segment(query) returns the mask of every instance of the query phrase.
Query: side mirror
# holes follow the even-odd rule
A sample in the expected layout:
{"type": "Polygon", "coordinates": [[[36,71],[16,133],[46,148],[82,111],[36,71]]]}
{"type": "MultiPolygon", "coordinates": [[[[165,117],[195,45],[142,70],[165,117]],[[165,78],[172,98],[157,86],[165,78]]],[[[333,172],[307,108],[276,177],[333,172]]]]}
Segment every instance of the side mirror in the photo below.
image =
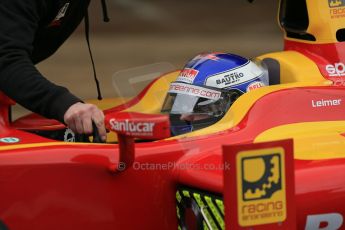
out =
{"type": "Polygon", "coordinates": [[[164,115],[146,114],[131,112],[119,112],[121,113],[108,114],[105,119],[107,129],[108,129],[117,133],[119,146],[119,165],[112,168],[112,171],[118,172],[123,171],[128,168],[134,163],[135,157],[135,144],[134,139],[153,140],[157,140],[164,139],[170,137],[170,121],[168,115],[164,115]]]}

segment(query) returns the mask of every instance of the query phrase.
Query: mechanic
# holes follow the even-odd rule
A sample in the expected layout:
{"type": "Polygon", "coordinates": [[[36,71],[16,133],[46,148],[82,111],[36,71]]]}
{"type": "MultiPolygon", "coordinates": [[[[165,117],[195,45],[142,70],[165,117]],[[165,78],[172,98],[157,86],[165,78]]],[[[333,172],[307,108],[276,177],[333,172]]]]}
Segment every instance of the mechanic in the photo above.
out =
{"type": "MultiPolygon", "coordinates": [[[[104,124],[104,115],[102,111],[94,105],[85,103],[80,99],[72,94],[64,87],[56,85],[49,81],[36,69],[34,65],[47,58],[55,52],[73,32],[85,17],[87,40],[88,42],[88,16],[87,12],[90,0],[2,0],[0,6],[0,90],[19,104],[30,110],[46,117],[57,120],[64,123],[75,132],[89,134],[92,132],[92,121],[94,122],[103,141],[106,139],[106,132],[104,124]]],[[[105,0],[102,0],[103,12],[105,17],[104,20],[108,21],[106,10],[105,0]]]]}
{"type": "Polygon", "coordinates": [[[267,68],[261,63],[257,61],[252,61],[248,59],[234,54],[220,53],[205,53],[197,56],[187,63],[183,70],[180,73],[176,81],[171,83],[170,88],[163,104],[161,113],[169,113],[171,125],[171,131],[172,135],[179,135],[210,126],[220,120],[225,114],[238,97],[245,93],[260,87],[268,85],[269,81],[267,68]]]}

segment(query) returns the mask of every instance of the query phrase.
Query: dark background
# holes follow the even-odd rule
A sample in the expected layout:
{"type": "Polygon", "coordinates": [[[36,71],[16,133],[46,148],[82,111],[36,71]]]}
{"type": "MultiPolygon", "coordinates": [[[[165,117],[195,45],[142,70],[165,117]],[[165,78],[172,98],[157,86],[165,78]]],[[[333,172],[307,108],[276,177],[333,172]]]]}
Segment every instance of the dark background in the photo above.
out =
{"type": "MultiPolygon", "coordinates": [[[[244,0],[215,0],[211,1],[201,0],[107,0],[109,14],[111,21],[107,23],[102,22],[101,0],[92,0],[90,8],[90,15],[91,45],[102,90],[104,96],[109,97],[117,96],[112,86],[111,79],[114,74],[121,70],[159,62],[168,62],[180,69],[191,58],[201,52],[215,51],[235,53],[250,58],[269,52],[281,50],[283,45],[282,36],[277,20],[278,0],[257,0],[251,4],[244,0]]],[[[84,25],[82,24],[72,36],[60,49],[55,55],[38,65],[39,70],[50,80],[58,84],[66,86],[75,94],[83,99],[96,98],[96,93],[91,66],[84,35],[84,25]]],[[[25,113],[21,107],[15,107],[15,117],[25,113]]]]}

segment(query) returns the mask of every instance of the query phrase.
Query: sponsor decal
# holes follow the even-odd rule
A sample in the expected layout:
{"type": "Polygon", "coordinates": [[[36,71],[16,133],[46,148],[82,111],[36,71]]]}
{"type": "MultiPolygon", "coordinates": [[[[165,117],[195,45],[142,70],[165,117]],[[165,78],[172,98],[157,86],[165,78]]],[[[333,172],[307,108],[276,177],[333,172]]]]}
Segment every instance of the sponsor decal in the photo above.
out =
{"type": "Polygon", "coordinates": [[[132,133],[130,134],[135,135],[137,134],[143,136],[148,136],[153,135],[153,129],[155,125],[155,123],[151,122],[132,122],[128,120],[122,121],[118,121],[114,118],[109,121],[112,130],[125,133],[132,133]]]}
{"type": "Polygon", "coordinates": [[[322,100],[315,100],[315,101],[313,100],[311,101],[312,107],[324,107],[337,106],[341,105],[342,99],[326,100],[320,99],[322,100]]]}
{"type": "Polygon", "coordinates": [[[333,66],[332,64],[326,65],[326,70],[330,77],[334,77],[345,76],[345,64],[341,62],[337,63],[336,62],[333,66]]]}
{"type": "Polygon", "coordinates": [[[247,90],[247,92],[260,88],[266,85],[262,82],[260,81],[256,81],[248,85],[247,90]]]}
{"type": "Polygon", "coordinates": [[[229,71],[224,73],[213,75],[206,79],[206,85],[207,85],[220,88],[225,88],[225,87],[237,85],[246,81],[245,80],[244,81],[245,75],[243,72],[235,71],[229,71]]]}
{"type": "Polygon", "coordinates": [[[188,83],[192,83],[197,75],[198,75],[199,71],[194,69],[188,68],[186,68],[182,70],[177,79],[177,81],[185,82],[188,83]]]}
{"type": "Polygon", "coordinates": [[[245,66],[241,66],[236,69],[231,70],[213,75],[207,78],[206,81],[206,85],[209,86],[220,88],[222,88],[239,85],[252,80],[262,75],[263,73],[261,69],[255,64],[251,62],[249,62],[244,65],[245,66]]]}
{"type": "Polygon", "coordinates": [[[280,222],[285,221],[287,214],[285,184],[285,175],[284,150],[280,149],[273,149],[259,155],[255,154],[253,156],[253,151],[240,152],[236,157],[237,165],[237,181],[238,217],[238,221],[241,227],[280,222]]]}
{"type": "Polygon", "coordinates": [[[2,137],[4,138],[0,138],[0,142],[8,144],[11,144],[20,142],[20,139],[15,137],[2,137]]]}
{"type": "Polygon", "coordinates": [[[232,72],[225,75],[220,79],[216,79],[217,86],[218,85],[223,85],[221,84],[227,85],[234,84],[241,81],[239,80],[244,77],[244,74],[240,72],[232,72]]]}
{"type": "Polygon", "coordinates": [[[305,230],[317,230],[322,229],[335,230],[342,229],[343,221],[343,216],[339,213],[329,213],[325,214],[309,215],[307,217],[306,223],[305,230]],[[322,225],[327,227],[321,227],[322,225]]]}
{"type": "Polygon", "coordinates": [[[70,3],[66,3],[59,11],[57,15],[53,21],[51,22],[50,26],[60,26],[61,24],[61,19],[64,18],[69,7],[70,3]]]}
{"type": "Polygon", "coordinates": [[[64,134],[64,141],[67,142],[76,142],[75,139],[75,134],[71,129],[67,128],[64,134]]]}
{"type": "Polygon", "coordinates": [[[329,4],[329,7],[333,8],[334,7],[338,7],[345,6],[345,2],[344,4],[342,0],[328,0],[329,4]]]}
{"type": "Polygon", "coordinates": [[[332,19],[335,19],[345,17],[345,1],[343,0],[328,0],[329,5],[330,9],[330,14],[332,19]]]}
{"type": "Polygon", "coordinates": [[[333,77],[331,80],[333,81],[333,85],[336,86],[345,86],[345,79],[342,77],[333,77]]]}
{"type": "Polygon", "coordinates": [[[176,83],[171,83],[170,86],[169,93],[174,93],[190,95],[192,96],[201,97],[213,100],[217,100],[220,98],[221,94],[221,92],[214,90],[198,86],[191,85],[182,83],[178,83],[174,82],[176,83]]]}

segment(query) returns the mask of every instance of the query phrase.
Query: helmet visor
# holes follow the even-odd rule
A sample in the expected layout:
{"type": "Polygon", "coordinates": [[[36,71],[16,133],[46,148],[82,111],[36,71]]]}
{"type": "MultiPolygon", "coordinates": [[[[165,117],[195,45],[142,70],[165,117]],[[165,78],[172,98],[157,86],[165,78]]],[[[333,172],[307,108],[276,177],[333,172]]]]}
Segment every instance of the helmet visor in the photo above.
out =
{"type": "Polygon", "coordinates": [[[166,113],[175,114],[188,114],[207,115],[217,117],[224,115],[232,103],[237,99],[240,94],[239,93],[223,92],[218,89],[213,89],[205,87],[196,86],[183,83],[175,82],[170,85],[170,88],[162,108],[162,112],[166,113]]]}

